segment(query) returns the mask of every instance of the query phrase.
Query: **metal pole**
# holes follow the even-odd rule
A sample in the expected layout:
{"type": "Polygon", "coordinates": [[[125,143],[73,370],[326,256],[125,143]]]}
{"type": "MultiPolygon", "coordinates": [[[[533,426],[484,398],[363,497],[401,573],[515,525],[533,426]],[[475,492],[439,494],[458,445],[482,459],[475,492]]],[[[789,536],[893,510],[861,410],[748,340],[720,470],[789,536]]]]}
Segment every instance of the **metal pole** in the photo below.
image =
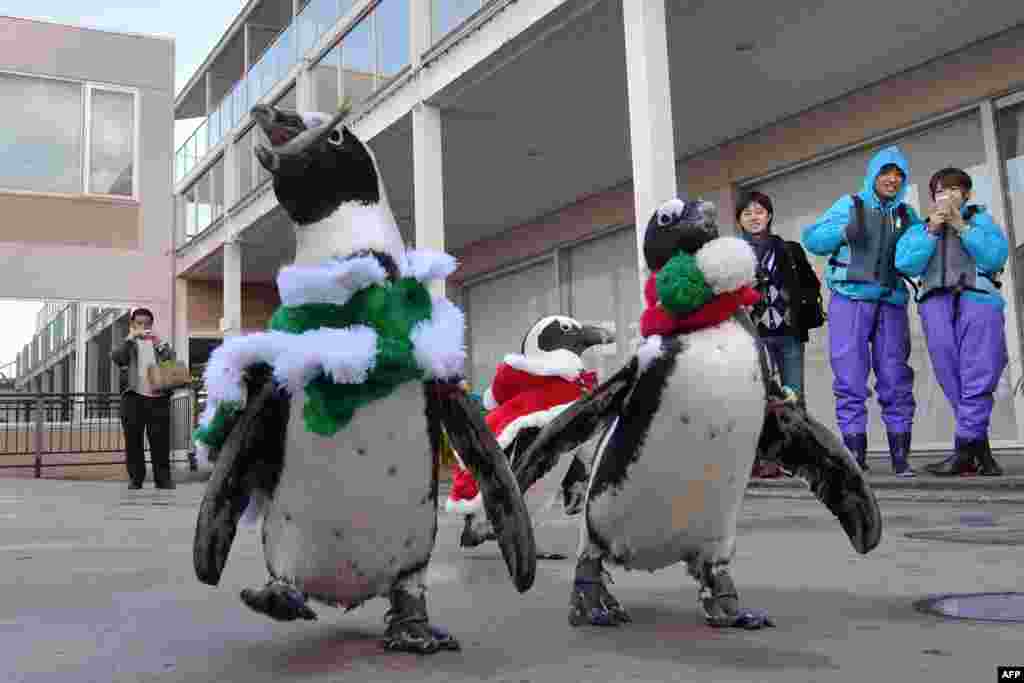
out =
{"type": "Polygon", "coordinates": [[[44,420],[43,407],[43,396],[36,397],[35,407],[35,478],[41,478],[43,437],[43,424],[44,420]]]}

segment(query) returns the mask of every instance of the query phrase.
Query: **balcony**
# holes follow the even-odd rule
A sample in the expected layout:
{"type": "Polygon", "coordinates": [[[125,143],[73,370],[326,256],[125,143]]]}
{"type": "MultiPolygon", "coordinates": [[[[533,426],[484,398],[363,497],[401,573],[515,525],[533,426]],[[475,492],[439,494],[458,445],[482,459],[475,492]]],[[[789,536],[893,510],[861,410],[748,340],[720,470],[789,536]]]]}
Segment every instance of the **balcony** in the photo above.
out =
{"type": "MultiPolygon", "coordinates": [[[[251,106],[263,101],[276,86],[288,78],[293,68],[314,50],[325,35],[359,3],[354,0],[311,0],[279,35],[177,151],[174,160],[174,177],[176,184],[187,176],[233,131],[246,124],[251,106]]],[[[313,98],[318,109],[329,111],[337,106],[338,97],[345,94],[356,104],[374,95],[409,64],[409,34],[410,0],[380,0],[349,29],[313,67],[314,88],[321,92],[313,98]],[[324,79],[325,68],[338,67],[337,87],[330,87],[330,76],[324,79]]],[[[445,37],[494,0],[431,0],[431,46],[445,37]]]]}

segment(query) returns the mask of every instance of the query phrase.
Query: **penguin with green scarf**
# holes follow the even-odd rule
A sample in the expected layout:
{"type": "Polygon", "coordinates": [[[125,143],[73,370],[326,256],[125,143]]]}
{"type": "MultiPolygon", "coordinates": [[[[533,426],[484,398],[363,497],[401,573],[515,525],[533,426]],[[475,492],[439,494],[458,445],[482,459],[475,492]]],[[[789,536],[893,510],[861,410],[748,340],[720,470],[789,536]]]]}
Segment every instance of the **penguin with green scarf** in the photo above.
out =
{"type": "Polygon", "coordinates": [[[257,106],[251,112],[270,144],[257,147],[256,157],[272,176],[275,196],[296,227],[295,263],[281,269],[276,280],[283,304],[273,315],[267,332],[230,338],[213,353],[204,375],[210,398],[195,435],[202,456],[215,465],[198,515],[193,560],[200,582],[219,584],[240,518],[262,521],[262,544],[270,580],[264,587],[240,591],[245,605],[276,620],[316,619],[309,600],[351,609],[377,596],[390,600],[385,647],[424,654],[461,647],[455,637],[429,622],[425,599],[427,572],[436,537],[439,461],[444,433],[479,480],[488,516],[495,521],[502,553],[516,588],[525,593],[535,580],[536,552],[530,518],[506,458],[477,410],[460,385],[465,357],[463,313],[443,296],[431,296],[427,283],[445,279],[457,266],[452,256],[432,250],[406,250],[387,200],[373,152],[342,123],[346,109],[333,116],[257,106]]]}

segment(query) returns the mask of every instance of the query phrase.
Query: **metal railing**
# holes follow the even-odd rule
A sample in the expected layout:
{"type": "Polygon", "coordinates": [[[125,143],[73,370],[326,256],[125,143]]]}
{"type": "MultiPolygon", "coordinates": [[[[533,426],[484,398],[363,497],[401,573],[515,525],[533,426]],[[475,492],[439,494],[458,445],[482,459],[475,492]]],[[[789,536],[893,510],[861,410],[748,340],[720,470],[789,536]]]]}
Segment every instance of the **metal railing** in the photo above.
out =
{"type": "MultiPolygon", "coordinates": [[[[0,393],[0,470],[15,468],[33,468],[35,478],[41,478],[43,467],[125,465],[125,459],[102,458],[103,454],[125,453],[125,445],[120,411],[121,399],[119,394],[47,393],[0,393]]],[[[170,450],[172,463],[187,463],[193,472],[198,469],[191,435],[197,420],[196,401],[194,391],[178,392],[171,399],[170,450]]],[[[147,441],[144,447],[147,453],[151,450],[147,441]]]]}

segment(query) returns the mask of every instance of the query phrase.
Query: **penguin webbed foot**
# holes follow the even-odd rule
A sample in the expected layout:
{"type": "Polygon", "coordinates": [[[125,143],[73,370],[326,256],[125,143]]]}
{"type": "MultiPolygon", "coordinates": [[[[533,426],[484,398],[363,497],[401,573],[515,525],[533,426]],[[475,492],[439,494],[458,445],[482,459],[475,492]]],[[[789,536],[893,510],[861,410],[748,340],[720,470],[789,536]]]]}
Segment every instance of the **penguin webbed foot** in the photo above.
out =
{"type": "Polygon", "coordinates": [[[725,569],[718,567],[713,568],[709,565],[703,568],[698,595],[698,601],[704,613],[705,622],[710,626],[717,628],[739,628],[750,630],[776,626],[774,622],[767,613],[761,610],[740,607],[737,592],[732,578],[725,569]]]}
{"type": "Polygon", "coordinates": [[[242,590],[240,596],[243,602],[251,609],[278,621],[293,621],[297,619],[316,620],[318,615],[308,606],[306,596],[289,584],[279,581],[272,581],[261,589],[253,589],[247,588],[242,590]]]}
{"type": "Polygon", "coordinates": [[[461,645],[457,639],[444,629],[431,624],[427,615],[425,596],[417,597],[405,591],[394,591],[391,596],[391,607],[387,613],[388,625],[383,644],[385,649],[420,654],[431,654],[444,650],[456,651],[461,649],[461,645]]]}
{"type": "Polygon", "coordinates": [[[602,579],[577,578],[574,582],[570,603],[569,624],[575,627],[587,624],[599,626],[618,626],[632,621],[631,617],[610,592],[602,579]]]}

